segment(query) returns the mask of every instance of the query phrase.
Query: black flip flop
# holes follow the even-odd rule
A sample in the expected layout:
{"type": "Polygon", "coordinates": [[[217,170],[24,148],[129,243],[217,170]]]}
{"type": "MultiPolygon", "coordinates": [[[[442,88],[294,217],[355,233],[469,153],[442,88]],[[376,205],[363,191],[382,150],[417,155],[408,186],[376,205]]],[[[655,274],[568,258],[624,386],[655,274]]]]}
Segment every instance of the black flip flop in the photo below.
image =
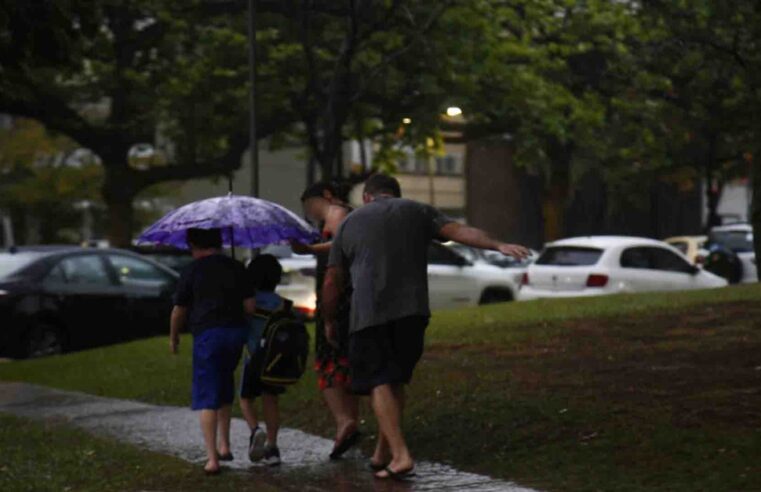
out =
{"type": "Polygon", "coordinates": [[[377,479],[382,480],[388,479],[392,479],[396,481],[405,481],[416,476],[415,466],[406,470],[402,470],[395,472],[387,466],[381,471],[385,471],[388,475],[387,477],[378,477],[377,474],[373,476],[377,479]]]}
{"type": "Polygon", "coordinates": [[[216,476],[220,474],[221,474],[221,467],[214,470],[206,470],[204,467],[204,474],[207,476],[216,476]]]}
{"type": "Polygon", "coordinates": [[[347,452],[358,443],[362,436],[361,431],[356,430],[343,439],[338,443],[328,457],[332,460],[338,460],[347,452]]]}
{"type": "Polygon", "coordinates": [[[376,464],[374,463],[370,460],[367,465],[368,470],[369,470],[375,473],[385,470],[388,465],[388,463],[384,464],[376,464]]]}
{"type": "Polygon", "coordinates": [[[234,457],[232,453],[228,452],[227,454],[222,455],[218,454],[218,457],[219,461],[227,462],[234,461],[234,457]]]}

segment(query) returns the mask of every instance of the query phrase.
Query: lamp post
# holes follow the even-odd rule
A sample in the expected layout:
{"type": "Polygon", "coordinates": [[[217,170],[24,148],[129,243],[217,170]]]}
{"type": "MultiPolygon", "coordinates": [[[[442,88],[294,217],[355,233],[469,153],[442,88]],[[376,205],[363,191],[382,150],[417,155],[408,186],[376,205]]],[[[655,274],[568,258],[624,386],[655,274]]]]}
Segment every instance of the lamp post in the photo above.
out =
{"type": "Polygon", "coordinates": [[[256,31],[255,23],[256,13],[256,0],[248,0],[248,36],[249,46],[248,57],[250,86],[249,103],[249,144],[251,164],[251,173],[250,192],[252,196],[259,197],[259,165],[258,146],[256,126],[256,31]]]}

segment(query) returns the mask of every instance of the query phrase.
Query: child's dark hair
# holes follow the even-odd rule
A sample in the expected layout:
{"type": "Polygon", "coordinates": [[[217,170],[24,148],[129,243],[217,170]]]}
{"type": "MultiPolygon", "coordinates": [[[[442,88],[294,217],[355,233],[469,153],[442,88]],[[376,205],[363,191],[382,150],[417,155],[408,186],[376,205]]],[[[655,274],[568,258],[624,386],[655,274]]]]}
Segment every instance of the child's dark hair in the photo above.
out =
{"type": "Polygon", "coordinates": [[[189,228],[186,233],[186,241],[189,246],[201,249],[217,249],[222,247],[222,237],[221,230],[217,228],[211,229],[207,229],[189,228]]]}
{"type": "Polygon", "coordinates": [[[331,182],[319,181],[307,187],[301,196],[301,201],[303,202],[311,198],[322,198],[327,190],[331,195],[344,202],[348,202],[349,197],[348,196],[351,190],[350,186],[346,184],[337,182],[331,182]]]}
{"type": "Polygon", "coordinates": [[[282,279],[282,266],[275,256],[268,254],[263,254],[255,257],[249,264],[247,268],[248,275],[256,290],[268,292],[273,292],[282,279]]]}

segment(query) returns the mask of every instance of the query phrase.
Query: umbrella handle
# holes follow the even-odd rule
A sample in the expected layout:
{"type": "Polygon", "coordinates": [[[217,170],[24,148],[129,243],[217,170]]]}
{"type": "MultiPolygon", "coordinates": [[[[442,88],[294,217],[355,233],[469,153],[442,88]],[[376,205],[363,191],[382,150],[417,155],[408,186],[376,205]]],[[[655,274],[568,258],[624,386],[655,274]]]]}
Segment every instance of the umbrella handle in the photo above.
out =
{"type": "Polygon", "coordinates": [[[230,243],[231,253],[232,259],[236,259],[235,247],[234,240],[234,231],[233,227],[229,227],[230,233],[230,243]]]}

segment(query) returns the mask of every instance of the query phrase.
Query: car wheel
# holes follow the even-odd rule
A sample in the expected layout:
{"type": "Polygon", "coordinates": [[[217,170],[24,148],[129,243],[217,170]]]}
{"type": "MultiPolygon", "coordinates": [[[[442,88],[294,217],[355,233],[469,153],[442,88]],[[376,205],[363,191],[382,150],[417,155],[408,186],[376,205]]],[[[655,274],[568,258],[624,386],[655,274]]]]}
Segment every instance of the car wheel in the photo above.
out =
{"type": "Polygon", "coordinates": [[[479,305],[488,304],[501,303],[506,302],[510,302],[514,300],[512,293],[508,290],[504,289],[486,289],[483,293],[479,301],[479,305]]]}
{"type": "Polygon", "coordinates": [[[30,358],[34,358],[60,354],[64,352],[64,338],[62,332],[54,326],[42,324],[35,327],[30,331],[27,337],[26,356],[30,358]]]}

